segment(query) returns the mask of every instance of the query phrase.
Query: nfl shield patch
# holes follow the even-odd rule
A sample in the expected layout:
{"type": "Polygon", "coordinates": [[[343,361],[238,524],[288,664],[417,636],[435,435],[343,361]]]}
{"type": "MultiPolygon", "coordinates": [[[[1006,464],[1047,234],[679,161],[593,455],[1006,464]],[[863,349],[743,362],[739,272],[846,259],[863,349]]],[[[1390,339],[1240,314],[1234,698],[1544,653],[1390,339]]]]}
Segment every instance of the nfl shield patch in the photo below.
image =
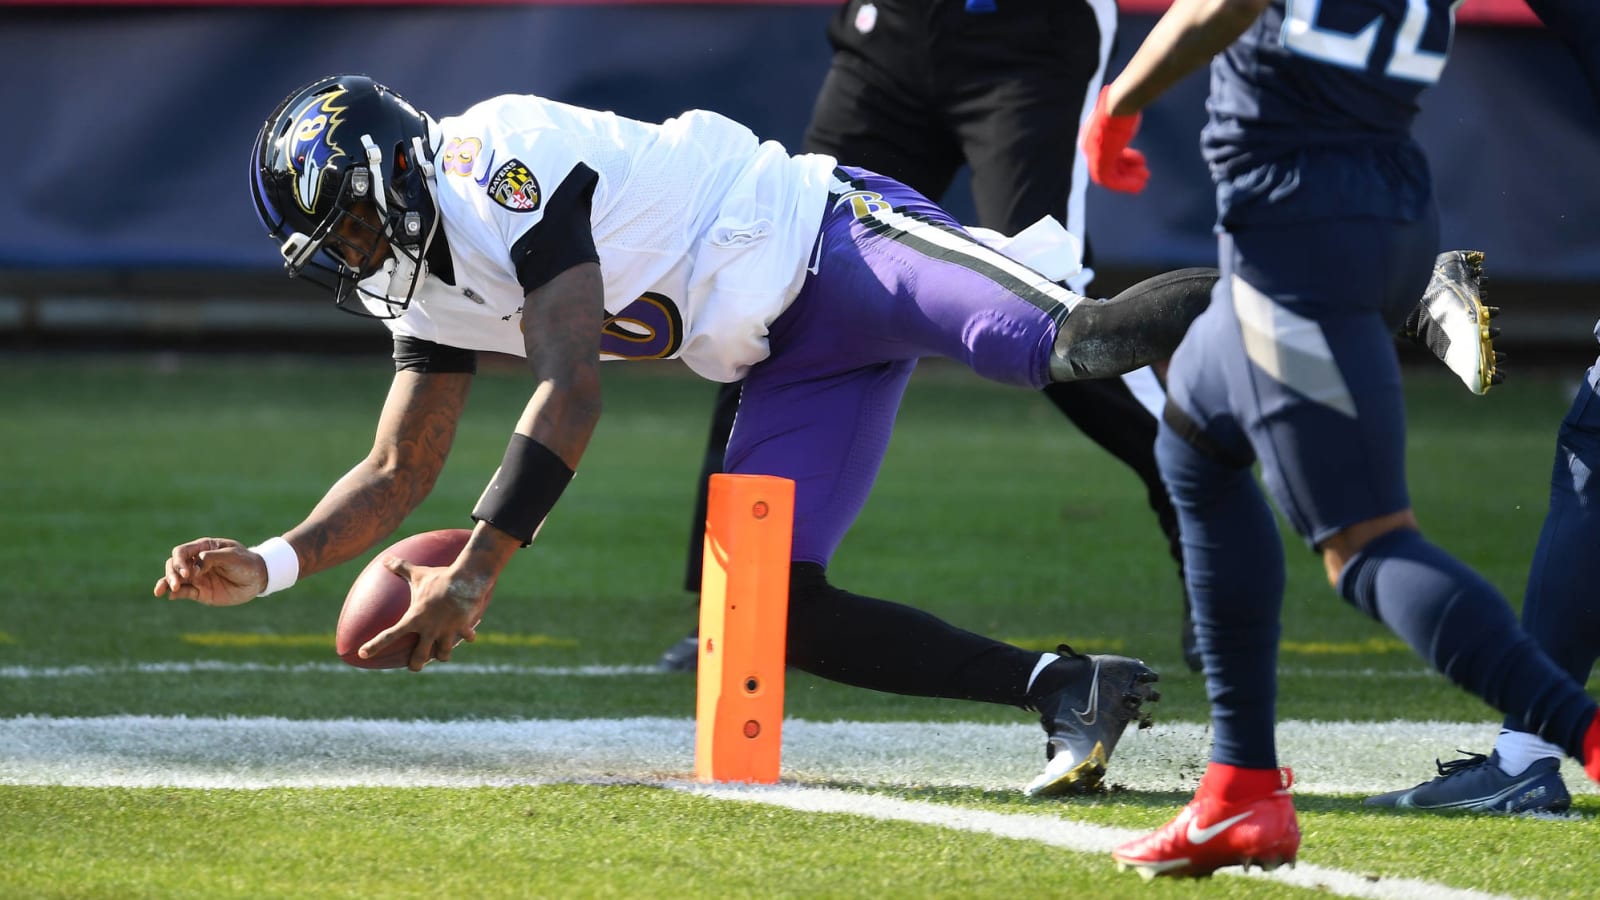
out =
{"type": "Polygon", "coordinates": [[[496,204],[514,212],[532,212],[538,209],[542,201],[539,184],[529,169],[519,160],[513,158],[498,168],[488,182],[487,191],[496,204]]]}

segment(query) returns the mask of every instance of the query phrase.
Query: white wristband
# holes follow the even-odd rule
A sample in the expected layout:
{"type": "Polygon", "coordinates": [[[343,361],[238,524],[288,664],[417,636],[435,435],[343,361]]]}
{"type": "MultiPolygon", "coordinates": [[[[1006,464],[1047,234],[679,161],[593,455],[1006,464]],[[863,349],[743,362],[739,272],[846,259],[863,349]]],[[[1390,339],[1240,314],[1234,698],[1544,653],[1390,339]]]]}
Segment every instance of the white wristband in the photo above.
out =
{"type": "Polygon", "coordinates": [[[248,549],[262,557],[265,562],[267,571],[267,586],[256,596],[263,596],[287,589],[297,582],[299,571],[299,561],[297,553],[291,544],[281,537],[274,537],[248,549]]]}

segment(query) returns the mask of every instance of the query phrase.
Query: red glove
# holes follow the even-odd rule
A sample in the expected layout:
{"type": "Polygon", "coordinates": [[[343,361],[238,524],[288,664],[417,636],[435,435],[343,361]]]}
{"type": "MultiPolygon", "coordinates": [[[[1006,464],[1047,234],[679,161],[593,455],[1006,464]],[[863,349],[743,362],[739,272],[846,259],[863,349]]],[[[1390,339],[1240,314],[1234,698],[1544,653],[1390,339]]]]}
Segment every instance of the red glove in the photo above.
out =
{"type": "Polygon", "coordinates": [[[1137,131],[1141,121],[1141,114],[1111,116],[1105,111],[1109,85],[1102,89],[1084,131],[1082,146],[1087,159],[1088,171],[1092,181],[1107,188],[1121,192],[1138,193],[1144,188],[1150,176],[1144,155],[1128,146],[1137,131]]]}

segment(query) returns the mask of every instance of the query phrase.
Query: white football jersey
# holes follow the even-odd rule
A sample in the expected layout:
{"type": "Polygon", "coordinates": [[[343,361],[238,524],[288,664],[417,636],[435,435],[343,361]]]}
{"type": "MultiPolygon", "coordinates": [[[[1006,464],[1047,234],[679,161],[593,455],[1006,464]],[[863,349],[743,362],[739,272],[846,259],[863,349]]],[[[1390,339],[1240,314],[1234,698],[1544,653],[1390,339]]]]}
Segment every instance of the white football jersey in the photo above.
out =
{"type": "Polygon", "coordinates": [[[524,355],[521,315],[525,294],[572,265],[591,259],[578,232],[587,228],[599,257],[607,316],[601,340],[602,359],[679,358],[708,380],[734,381],[767,356],[767,327],[786,309],[802,285],[824,211],[834,158],[818,155],[793,156],[726,117],[698,109],[656,125],[527,95],[504,95],[479,103],[460,116],[440,120],[434,138],[436,201],[453,268],[453,287],[430,275],[402,317],[387,322],[393,333],[466,349],[524,355]]]}

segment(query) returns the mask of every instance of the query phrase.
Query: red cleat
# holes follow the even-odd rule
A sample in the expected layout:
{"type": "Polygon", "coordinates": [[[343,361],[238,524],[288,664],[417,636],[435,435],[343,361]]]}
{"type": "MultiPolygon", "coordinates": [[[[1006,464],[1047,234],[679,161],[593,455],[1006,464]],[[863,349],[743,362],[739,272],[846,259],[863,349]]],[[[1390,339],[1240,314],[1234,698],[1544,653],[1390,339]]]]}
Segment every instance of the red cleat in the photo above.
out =
{"type": "Polygon", "coordinates": [[[1288,789],[1294,780],[1291,769],[1244,769],[1212,762],[1191,802],[1172,820],[1156,832],[1121,845],[1112,852],[1120,870],[1135,869],[1147,881],[1157,876],[1204,877],[1223,867],[1256,865],[1268,870],[1294,862],[1301,839],[1293,804],[1288,789]]]}
{"type": "Polygon", "coordinates": [[[1586,773],[1593,781],[1600,782],[1600,712],[1597,713],[1586,730],[1583,745],[1583,766],[1586,773]]]}

